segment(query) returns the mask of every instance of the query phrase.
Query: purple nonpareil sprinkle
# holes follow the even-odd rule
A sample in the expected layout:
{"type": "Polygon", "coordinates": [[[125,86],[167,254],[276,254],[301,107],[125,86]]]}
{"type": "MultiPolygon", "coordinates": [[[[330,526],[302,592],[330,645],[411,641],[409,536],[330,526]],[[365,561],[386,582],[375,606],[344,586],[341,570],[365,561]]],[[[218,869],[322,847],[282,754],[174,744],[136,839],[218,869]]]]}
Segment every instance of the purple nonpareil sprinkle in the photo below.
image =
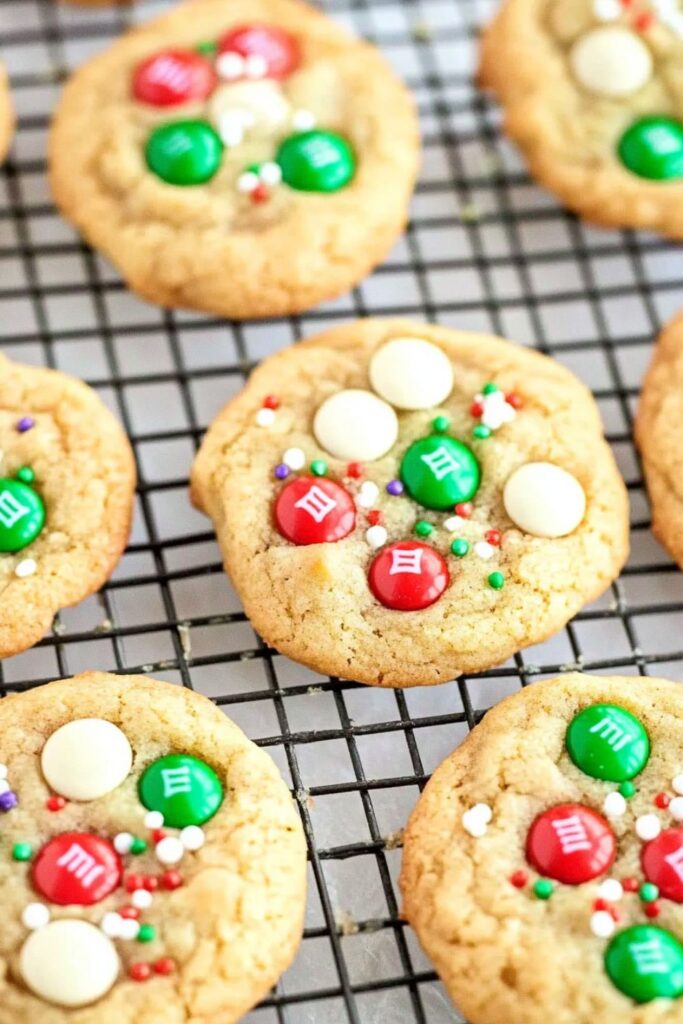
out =
{"type": "Polygon", "coordinates": [[[16,426],[16,430],[21,433],[23,433],[31,429],[35,426],[35,420],[30,417],[23,417],[17,422],[16,426]]]}
{"type": "Polygon", "coordinates": [[[18,799],[17,794],[13,791],[10,790],[0,794],[0,811],[7,812],[18,806],[18,799]]]}
{"type": "Polygon", "coordinates": [[[284,464],[280,464],[275,467],[274,472],[276,478],[281,480],[286,478],[289,474],[289,468],[284,464]]]}
{"type": "Polygon", "coordinates": [[[402,482],[399,480],[392,480],[387,484],[386,489],[389,494],[393,496],[398,496],[402,494],[404,489],[402,482]]]}

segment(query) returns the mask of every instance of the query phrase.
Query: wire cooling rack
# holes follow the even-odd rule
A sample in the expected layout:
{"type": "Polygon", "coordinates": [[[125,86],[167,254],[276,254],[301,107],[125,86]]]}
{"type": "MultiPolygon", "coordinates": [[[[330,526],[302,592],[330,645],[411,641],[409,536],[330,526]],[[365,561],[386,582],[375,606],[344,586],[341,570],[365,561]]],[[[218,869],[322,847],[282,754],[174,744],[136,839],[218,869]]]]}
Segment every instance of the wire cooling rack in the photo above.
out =
{"type": "Polygon", "coordinates": [[[92,668],[149,673],[207,694],[274,757],[296,794],[310,847],[310,900],[302,952],[275,992],[247,1018],[250,1024],[444,1024],[458,1019],[411,932],[399,917],[397,888],[402,826],[430,772],[496,700],[537,678],[572,668],[683,679],[683,588],[680,574],[649,533],[649,511],[630,430],[640,381],[657,328],[683,303],[680,248],[653,237],[583,226],[530,181],[514,151],[499,134],[499,113],[473,85],[476,31],[492,7],[476,0],[328,0],[326,11],[377,43],[417,95],[424,137],[424,165],[408,231],[385,264],[348,296],[295,319],[238,325],[191,314],[163,312],[130,296],[113,270],[85,246],[55,212],[46,187],[45,146],[48,118],[66,73],[125,29],[164,5],[143,3],[133,9],[60,7],[51,0],[0,0],[0,56],[9,68],[20,122],[12,156],[0,173],[0,345],[9,356],[25,362],[53,366],[86,378],[121,418],[135,446],[140,476],[133,538],[115,576],[100,595],[57,617],[52,634],[33,650],[1,664],[2,693],[92,668]],[[491,330],[554,355],[592,387],[631,495],[633,555],[619,581],[554,639],[524,652],[494,672],[425,690],[385,692],[317,676],[266,648],[252,630],[223,573],[209,522],[188,506],[187,471],[205,426],[261,357],[295,339],[343,320],[366,314],[403,315],[471,329],[491,330]]]}

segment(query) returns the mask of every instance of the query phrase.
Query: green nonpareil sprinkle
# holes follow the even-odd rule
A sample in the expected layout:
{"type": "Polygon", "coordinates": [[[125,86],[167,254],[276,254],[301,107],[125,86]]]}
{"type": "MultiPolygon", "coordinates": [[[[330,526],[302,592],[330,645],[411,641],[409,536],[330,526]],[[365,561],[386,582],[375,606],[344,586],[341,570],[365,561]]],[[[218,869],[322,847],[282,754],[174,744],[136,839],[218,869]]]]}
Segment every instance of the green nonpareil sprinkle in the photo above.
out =
{"type": "Polygon", "coordinates": [[[477,439],[488,439],[491,435],[492,431],[489,427],[483,424],[477,424],[473,430],[473,437],[477,439]]]}
{"type": "Polygon", "coordinates": [[[217,52],[218,46],[216,42],[208,41],[201,41],[195,48],[196,52],[201,54],[210,56],[217,52]]]}
{"type": "Polygon", "coordinates": [[[428,522],[423,520],[421,520],[415,523],[414,532],[421,537],[428,537],[434,530],[434,526],[428,522]]]}
{"type": "Polygon", "coordinates": [[[639,896],[642,902],[647,903],[655,902],[659,896],[659,888],[654,883],[646,882],[641,885],[639,892],[639,896]]]}
{"type": "Polygon", "coordinates": [[[147,943],[152,941],[156,936],[156,931],[153,925],[147,924],[140,925],[140,928],[137,937],[137,941],[141,943],[147,943]]]}
{"type": "Polygon", "coordinates": [[[636,788],[632,781],[626,781],[621,784],[619,788],[619,792],[625,799],[629,799],[633,797],[636,792],[636,788]]]}
{"type": "Polygon", "coordinates": [[[12,856],[15,861],[24,862],[31,860],[33,853],[33,849],[30,843],[25,842],[15,843],[12,852],[12,856]]]}
{"type": "Polygon", "coordinates": [[[482,389],[482,395],[488,395],[494,393],[500,390],[499,386],[492,382],[487,382],[482,389]]]}
{"type": "Polygon", "coordinates": [[[311,462],[310,469],[313,475],[320,477],[325,476],[328,468],[327,464],[324,460],[320,459],[316,459],[311,462]]]}
{"type": "Polygon", "coordinates": [[[491,588],[495,590],[501,590],[503,587],[505,582],[505,578],[502,572],[498,571],[493,571],[488,577],[488,583],[491,588]]]}
{"type": "Polygon", "coordinates": [[[35,479],[35,473],[33,469],[27,466],[23,466],[17,470],[16,477],[17,479],[26,484],[32,483],[35,479]]]}
{"type": "Polygon", "coordinates": [[[137,855],[144,853],[147,850],[148,846],[147,842],[143,838],[136,837],[133,841],[130,851],[132,854],[137,855]]]}
{"type": "Polygon", "coordinates": [[[470,547],[469,542],[463,538],[455,538],[451,544],[451,550],[454,555],[458,557],[463,557],[468,554],[470,547]]]}
{"type": "Polygon", "coordinates": [[[549,899],[552,895],[554,891],[554,885],[552,881],[548,879],[541,878],[534,883],[533,890],[534,894],[538,899],[545,900],[549,899]]]}
{"type": "Polygon", "coordinates": [[[450,425],[450,421],[448,417],[444,415],[439,415],[433,420],[432,424],[433,430],[437,433],[443,433],[447,431],[450,425]]]}

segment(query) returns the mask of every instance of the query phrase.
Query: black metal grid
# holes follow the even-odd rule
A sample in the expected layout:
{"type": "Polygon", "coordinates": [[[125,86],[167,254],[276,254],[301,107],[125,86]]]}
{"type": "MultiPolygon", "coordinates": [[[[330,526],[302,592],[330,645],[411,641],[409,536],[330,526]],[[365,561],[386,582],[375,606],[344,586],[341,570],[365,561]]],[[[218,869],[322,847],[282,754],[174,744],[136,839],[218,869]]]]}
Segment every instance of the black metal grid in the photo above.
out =
{"type": "Polygon", "coordinates": [[[659,324],[682,304],[680,249],[654,237],[591,229],[570,216],[531,183],[516,155],[498,132],[498,111],[473,85],[476,29],[492,10],[489,0],[328,0],[325,9],[379,45],[417,95],[423,127],[425,160],[409,230],[384,266],[345,298],[297,318],[251,325],[160,311],[129,296],[117,275],[58,218],[47,192],[44,153],[49,112],[68,71],[135,20],[142,20],[165,4],[99,9],[59,7],[50,0],[0,0],[0,58],[9,66],[20,123],[12,155],[0,174],[0,345],[16,360],[58,367],[85,377],[120,416],[135,446],[140,472],[135,534],[120,567],[100,596],[62,614],[42,645],[0,666],[2,694],[88,668],[151,673],[208,694],[275,757],[297,796],[310,848],[311,899],[302,953],[276,990],[247,1020],[261,1024],[408,1022],[439,1024],[457,1019],[414,937],[398,917],[397,882],[401,827],[429,773],[497,699],[536,678],[569,669],[683,677],[683,591],[677,570],[649,534],[649,513],[631,432],[639,382],[659,324]],[[633,553],[627,568],[605,597],[579,615],[561,634],[489,673],[427,690],[383,692],[317,676],[268,650],[253,633],[223,574],[211,528],[186,504],[187,469],[206,424],[263,354],[334,322],[365,314],[402,315],[497,332],[554,355],[593,388],[632,497],[633,553]]]}

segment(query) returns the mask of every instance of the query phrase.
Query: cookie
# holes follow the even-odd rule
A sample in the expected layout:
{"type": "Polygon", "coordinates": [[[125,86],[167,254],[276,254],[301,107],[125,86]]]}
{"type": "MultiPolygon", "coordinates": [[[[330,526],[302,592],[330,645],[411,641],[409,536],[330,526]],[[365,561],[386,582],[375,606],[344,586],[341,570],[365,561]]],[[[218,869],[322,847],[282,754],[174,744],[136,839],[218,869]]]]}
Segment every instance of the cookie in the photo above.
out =
{"type": "Polygon", "coordinates": [[[680,441],[683,434],[683,315],[677,315],[661,333],[657,343],[651,365],[644,380],[635,428],[636,439],[640,450],[652,511],[652,528],[656,536],[667,548],[679,565],[683,568],[683,486],[681,479],[683,472],[683,446],[680,441]]]}
{"type": "Polygon", "coordinates": [[[14,115],[10,95],[8,78],[4,68],[0,63],[0,161],[2,161],[6,155],[10,145],[14,127],[14,115]]]}
{"type": "Polygon", "coordinates": [[[0,1024],[110,1024],[234,1022],[265,994],[291,960],[300,941],[305,895],[306,850],[298,813],[273,763],[210,701],[183,688],[140,677],[91,672],[0,701],[0,815],[4,840],[0,854],[0,899],[4,923],[0,939],[0,1024]]]}
{"type": "Polygon", "coordinates": [[[634,4],[611,0],[506,0],[482,39],[480,83],[494,90],[503,107],[505,131],[522,149],[533,176],[581,216],[600,225],[653,229],[675,238],[683,238],[683,13],[675,0],[639,0],[634,4]]]}
{"type": "Polygon", "coordinates": [[[0,356],[0,658],[11,656],[35,644],[49,629],[56,611],[77,603],[100,588],[109,577],[128,541],[136,478],[134,458],[123,429],[92,389],[76,379],[52,370],[14,364],[0,356]]]}
{"type": "Polygon", "coordinates": [[[563,1024],[672,1024],[681,1020],[683,985],[683,794],[683,693],[679,684],[653,679],[569,675],[529,686],[492,709],[467,740],[436,771],[413,814],[406,833],[401,882],[405,913],[455,1003],[472,1024],[540,1024],[551,1019],[563,1024]]]}
{"type": "Polygon", "coordinates": [[[67,86],[52,129],[50,143],[51,185],[62,212],[116,264],[131,288],[147,299],[167,307],[189,307],[239,319],[295,313],[346,291],[382,259],[404,225],[417,168],[418,132],[413,100],[373,46],[354,39],[310,7],[291,0],[193,0],[129,33],[77,72],[67,86]]]}
{"type": "Polygon", "coordinates": [[[227,570],[257,631],[277,650],[323,673],[381,686],[419,685],[440,682],[501,663],[520,648],[547,638],[614,579],[627,554],[627,504],[624,486],[605,441],[593,398],[569,371],[544,356],[493,337],[403,321],[367,320],[336,328],[272,356],[255,371],[244,391],[224,408],[210,428],[192,469],[192,499],[214,522],[227,570]]]}

